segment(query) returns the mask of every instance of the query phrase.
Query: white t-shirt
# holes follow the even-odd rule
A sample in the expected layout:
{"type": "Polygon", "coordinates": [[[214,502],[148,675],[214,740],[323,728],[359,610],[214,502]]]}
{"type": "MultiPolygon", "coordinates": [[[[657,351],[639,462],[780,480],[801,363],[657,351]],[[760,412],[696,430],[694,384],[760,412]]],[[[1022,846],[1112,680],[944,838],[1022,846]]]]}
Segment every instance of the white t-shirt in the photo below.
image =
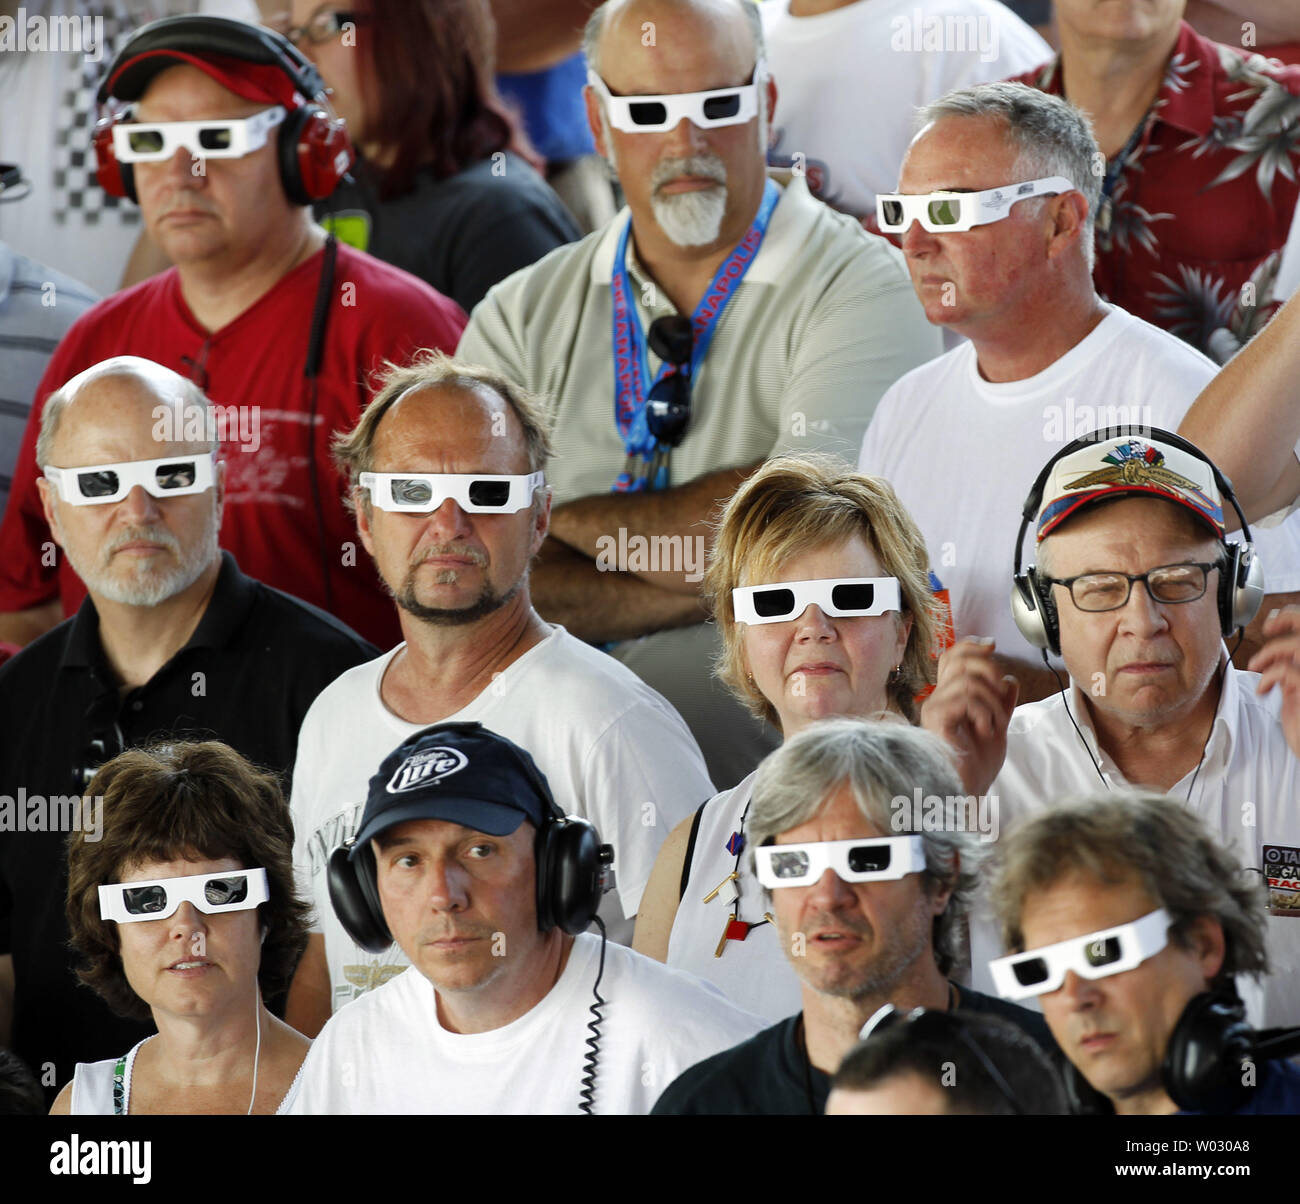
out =
{"type": "MultiPolygon", "coordinates": [[[[672,706],[616,661],[558,628],[508,667],[475,700],[444,722],[477,721],[529,751],[541,769],[561,810],[594,822],[602,840],[614,846],[615,891],[606,896],[600,911],[612,938],[626,942],[658,849],[674,826],[714,793],[697,744],[672,706]]],[[[346,934],[329,901],[326,870],[330,854],[357,831],[371,777],[388,754],[425,725],[406,722],[385,707],[379,692],[383,674],[403,643],[381,657],[343,673],[318,696],[303,720],[296,757],[291,804],[295,829],[295,865],[301,893],[315,904],[315,931],[324,933],[335,1007],[384,982],[408,964],[396,944],[380,955],[365,954],[346,934]]]]}
{"type": "Polygon", "coordinates": [[[59,45],[21,52],[0,51],[0,160],[19,164],[31,190],[23,199],[0,205],[0,239],[21,254],[66,273],[105,297],[118,289],[129,255],[143,226],[135,202],[108,196],[95,180],[96,159],[90,141],[96,118],[95,92],[117,49],[136,28],[162,17],[195,14],[224,16],[255,23],[260,19],[254,0],[56,0],[52,4],[27,1],[28,22],[38,17],[59,45]],[[54,24],[49,17],[77,18],[75,23],[54,24]]]}
{"type": "Polygon", "coordinates": [[[705,804],[693,844],[686,888],[680,900],[670,934],[666,963],[714,983],[738,1004],[773,1024],[802,1010],[801,982],[785,955],[774,922],[751,928],[744,941],[727,941],[721,957],[715,955],[739,889],[738,918],[751,923],[761,921],[770,904],[745,852],[738,860],[726,847],[733,833],[742,831],[742,819],[751,801],[754,773],[731,790],[722,792],[705,804]],[[728,883],[708,904],[702,900],[734,870],[739,873],[739,884],[728,883]]]}
{"type": "MultiPolygon", "coordinates": [[[[1176,798],[1188,800],[1191,808],[1246,867],[1265,866],[1264,845],[1300,850],[1300,762],[1288,747],[1280,725],[1280,690],[1260,698],[1255,692],[1260,676],[1228,667],[1225,672],[1219,706],[1199,771],[1191,771],[1167,792],[1176,798]]],[[[1104,790],[1096,765],[1112,789],[1128,785],[1111,759],[1098,746],[1085,703],[1072,686],[1070,709],[1087,745],[1086,751],[1059,694],[1015,709],[1009,727],[1006,761],[989,792],[998,800],[999,840],[1020,822],[1055,804],[1104,790]]],[[[1300,910],[1274,909],[1267,920],[1267,942],[1272,971],[1261,984],[1241,976],[1238,984],[1252,1023],[1259,1027],[1300,1025],[1300,910]]],[[[987,962],[1004,951],[986,899],[979,901],[971,921],[972,986],[995,994],[987,962]]]]}
{"type": "MultiPolygon", "coordinates": [[[[503,1027],[476,1034],[457,1034],[444,1029],[438,1018],[435,987],[419,972],[411,969],[335,1013],[312,1046],[287,1109],[290,1114],[572,1114],[578,1112],[588,1055],[600,939],[588,933],[576,937],[563,973],[551,991],[529,1012],[503,1027]]],[[[648,1114],[660,1093],[688,1067],[751,1037],[766,1023],[736,1007],[710,985],[612,943],[607,946],[599,993],[606,1002],[601,1008],[591,1112],[597,1115],[648,1114]]]]}
{"type": "MultiPolygon", "coordinates": [[[[1014,625],[1010,607],[1015,541],[1027,492],[1050,457],[1071,440],[1100,427],[1127,423],[1176,431],[1185,412],[1218,369],[1207,357],[1172,335],[1114,306],[1086,337],[1044,371],[1026,380],[994,384],[980,377],[974,344],[965,344],[902,378],[883,398],[863,441],[859,470],[887,478],[924,534],[932,569],[949,592],[956,636],[992,636],[1002,654],[1038,661],[1039,656],[1014,625]]],[[[1273,530],[1253,532],[1270,593],[1300,590],[1300,518],[1298,514],[1273,530]]],[[[1025,538],[1024,565],[1035,563],[1032,526],[1025,538]]]]}
{"type": "Polygon", "coordinates": [[[768,63],[779,92],[773,119],[773,145],[768,157],[775,166],[803,165],[814,193],[836,208],[860,218],[875,215],[876,193],[896,191],[901,164],[913,134],[915,110],[952,90],[1012,77],[1050,60],[1054,52],[1030,26],[996,0],[862,0],[820,15],[791,17],[789,0],[769,0],[759,6],[764,18],[768,63]]]}

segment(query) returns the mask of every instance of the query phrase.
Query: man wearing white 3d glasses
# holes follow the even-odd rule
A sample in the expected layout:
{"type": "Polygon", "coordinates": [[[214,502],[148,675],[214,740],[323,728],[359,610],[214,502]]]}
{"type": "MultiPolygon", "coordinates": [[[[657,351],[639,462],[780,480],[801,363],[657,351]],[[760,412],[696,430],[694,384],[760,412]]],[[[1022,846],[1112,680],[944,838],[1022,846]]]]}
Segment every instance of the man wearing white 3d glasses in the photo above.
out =
{"type": "Polygon", "coordinates": [[[354,430],[336,441],[336,459],[351,483],[359,533],[396,605],[405,641],[383,656],[344,675],[322,694],[303,724],[291,807],[296,831],[295,861],[303,895],[315,901],[318,921],[292,986],[288,1020],[313,1037],[339,1006],[386,982],[408,964],[399,946],[369,955],[350,938],[329,902],[326,869],[332,851],[356,831],[373,769],[403,739],[432,722],[475,720],[514,741],[533,755],[565,812],[590,819],[615,849],[616,882],[599,911],[613,939],[626,944],[657,852],[670,830],[713,792],[698,747],[672,707],[618,662],[540,619],[531,605],[529,566],[546,534],[551,505],[545,470],[550,449],[545,415],[534,400],[492,372],[436,356],[390,372],[354,430]]]}
{"type": "Polygon", "coordinates": [[[945,976],[957,957],[961,926],[975,885],[980,843],[946,814],[943,829],[919,831],[910,803],[915,794],[955,800],[961,789],[941,743],[904,723],[832,719],[804,728],[764,761],[756,776],[747,822],[756,875],[764,887],[783,950],[801,982],[803,1011],[685,1072],[662,1095],[653,1110],[659,1114],[822,1114],[829,1094],[831,1077],[872,1016],[883,1007],[975,1010],[1002,1014],[1050,1051],[1051,1042],[1040,1016],[955,984],[945,976]]]}
{"type": "MultiPolygon", "coordinates": [[[[45,402],[36,453],[43,474],[36,485],[53,538],[90,592],[78,613],[0,667],[0,792],[12,794],[20,782],[35,800],[79,799],[95,769],[124,750],[164,735],[217,737],[255,762],[291,776],[299,723],[319,690],[342,671],[371,657],[375,649],[335,620],[247,575],[218,543],[226,473],[204,431],[210,430],[208,401],[192,382],[149,360],[119,356],[77,375],[45,402]]],[[[75,1065],[143,1036],[140,1024],[116,1017],[99,996],[79,988],[71,972],[63,905],[65,831],[36,820],[0,832],[0,1042],[9,1042],[33,1066],[52,1064],[59,1083],[69,1078],[75,1065]]]]}
{"type": "Polygon", "coordinates": [[[994,894],[1006,945],[1015,952],[991,962],[994,980],[1004,998],[1020,1001],[1036,998],[1068,1063],[1066,1079],[1076,1110],[1127,1114],[1187,1112],[1300,1114],[1300,1069],[1278,1057],[1293,1050],[1277,1042],[1271,1048],[1246,1026],[1234,975],[1260,977],[1270,968],[1265,946],[1266,887],[1219,843],[1179,799],[1152,793],[1098,794],[1053,809],[1022,825],[1005,842],[994,894]]]}
{"type": "Polygon", "coordinates": [[[711,514],[757,464],[781,452],[855,454],[876,401],[893,380],[941,350],[905,281],[901,261],[889,246],[812,197],[801,174],[782,186],[767,176],[765,155],[778,90],[764,62],[760,12],[750,0],[610,0],[594,11],[585,34],[588,118],[598,148],[620,180],[628,208],[602,229],[503,282],[475,310],[457,353],[555,401],[554,507],[550,533],[532,582],[539,611],[586,640],[601,643],[679,708],[704,748],[712,776],[729,785],[748,775],[774,741],[708,674],[718,647],[700,596],[711,514]],[[639,546],[665,550],[649,558],[607,549],[639,546]]]}

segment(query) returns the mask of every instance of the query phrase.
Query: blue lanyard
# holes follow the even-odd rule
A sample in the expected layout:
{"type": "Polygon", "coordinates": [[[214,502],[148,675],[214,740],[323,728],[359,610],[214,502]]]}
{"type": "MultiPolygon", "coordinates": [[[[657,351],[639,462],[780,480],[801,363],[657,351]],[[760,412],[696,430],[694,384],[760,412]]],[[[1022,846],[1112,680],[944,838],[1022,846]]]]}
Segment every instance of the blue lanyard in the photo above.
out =
{"type": "MultiPolygon", "coordinates": [[[[630,216],[618,238],[611,280],[612,324],[615,394],[614,417],[629,455],[648,459],[655,453],[657,440],[650,434],[646,420],[646,399],[654,386],[677,367],[664,363],[651,383],[642,332],[625,260],[631,225],[630,216]]],[[[719,268],[692,316],[693,348],[687,375],[693,377],[709,348],[722,312],[752,263],[762,243],[772,213],[781,195],[780,189],[768,179],[758,213],[744,237],[719,268]]],[[[646,487],[623,472],[613,488],[619,492],[646,487]]]]}

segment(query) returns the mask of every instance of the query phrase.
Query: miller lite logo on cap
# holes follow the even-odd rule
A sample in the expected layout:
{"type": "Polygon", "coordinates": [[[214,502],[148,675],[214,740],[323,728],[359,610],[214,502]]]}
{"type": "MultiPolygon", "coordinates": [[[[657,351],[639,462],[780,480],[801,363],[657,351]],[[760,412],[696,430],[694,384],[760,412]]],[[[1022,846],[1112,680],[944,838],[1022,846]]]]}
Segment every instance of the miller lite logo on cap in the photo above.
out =
{"type": "Polygon", "coordinates": [[[459,750],[443,745],[408,756],[399,766],[387,784],[386,789],[388,793],[399,793],[435,784],[467,766],[468,758],[459,750]]]}

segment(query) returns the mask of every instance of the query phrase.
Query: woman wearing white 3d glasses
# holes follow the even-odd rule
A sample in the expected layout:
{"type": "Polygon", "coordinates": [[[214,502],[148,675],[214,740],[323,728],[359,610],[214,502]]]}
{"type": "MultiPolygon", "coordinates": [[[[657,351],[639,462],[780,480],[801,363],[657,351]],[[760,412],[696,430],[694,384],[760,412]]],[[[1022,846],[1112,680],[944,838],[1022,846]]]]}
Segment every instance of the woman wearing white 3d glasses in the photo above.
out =
{"type": "MultiPolygon", "coordinates": [[[[938,610],[930,585],[924,539],[887,482],[848,471],[837,461],[782,456],[769,461],[739,488],[723,514],[706,585],[724,641],[718,676],[758,715],[779,726],[784,739],[824,716],[870,717],[888,711],[915,722],[914,697],[933,679],[938,610]]],[[[709,979],[754,1013],[779,1021],[801,1008],[799,987],[763,909],[762,894],[744,856],[746,821],[754,774],[710,800],[666,840],[642,899],[634,944],[639,951],[709,979]]],[[[894,876],[912,854],[900,846],[892,865],[871,870],[872,876],[894,876]]],[[[844,873],[867,872],[850,858],[844,873]]]]}
{"type": "Polygon", "coordinates": [[[67,908],[72,945],[83,958],[77,975],[122,1016],[153,1020],[158,1033],[104,1061],[79,1065],[51,1111],[76,1114],[217,1113],[272,1113],[284,1102],[311,1042],[268,1012],[262,994],[286,985],[306,941],[306,906],[294,895],[291,822],[278,784],[223,743],[172,743],[127,751],[104,765],[87,787],[87,796],[104,800],[102,840],[70,840],[67,908]]]}

